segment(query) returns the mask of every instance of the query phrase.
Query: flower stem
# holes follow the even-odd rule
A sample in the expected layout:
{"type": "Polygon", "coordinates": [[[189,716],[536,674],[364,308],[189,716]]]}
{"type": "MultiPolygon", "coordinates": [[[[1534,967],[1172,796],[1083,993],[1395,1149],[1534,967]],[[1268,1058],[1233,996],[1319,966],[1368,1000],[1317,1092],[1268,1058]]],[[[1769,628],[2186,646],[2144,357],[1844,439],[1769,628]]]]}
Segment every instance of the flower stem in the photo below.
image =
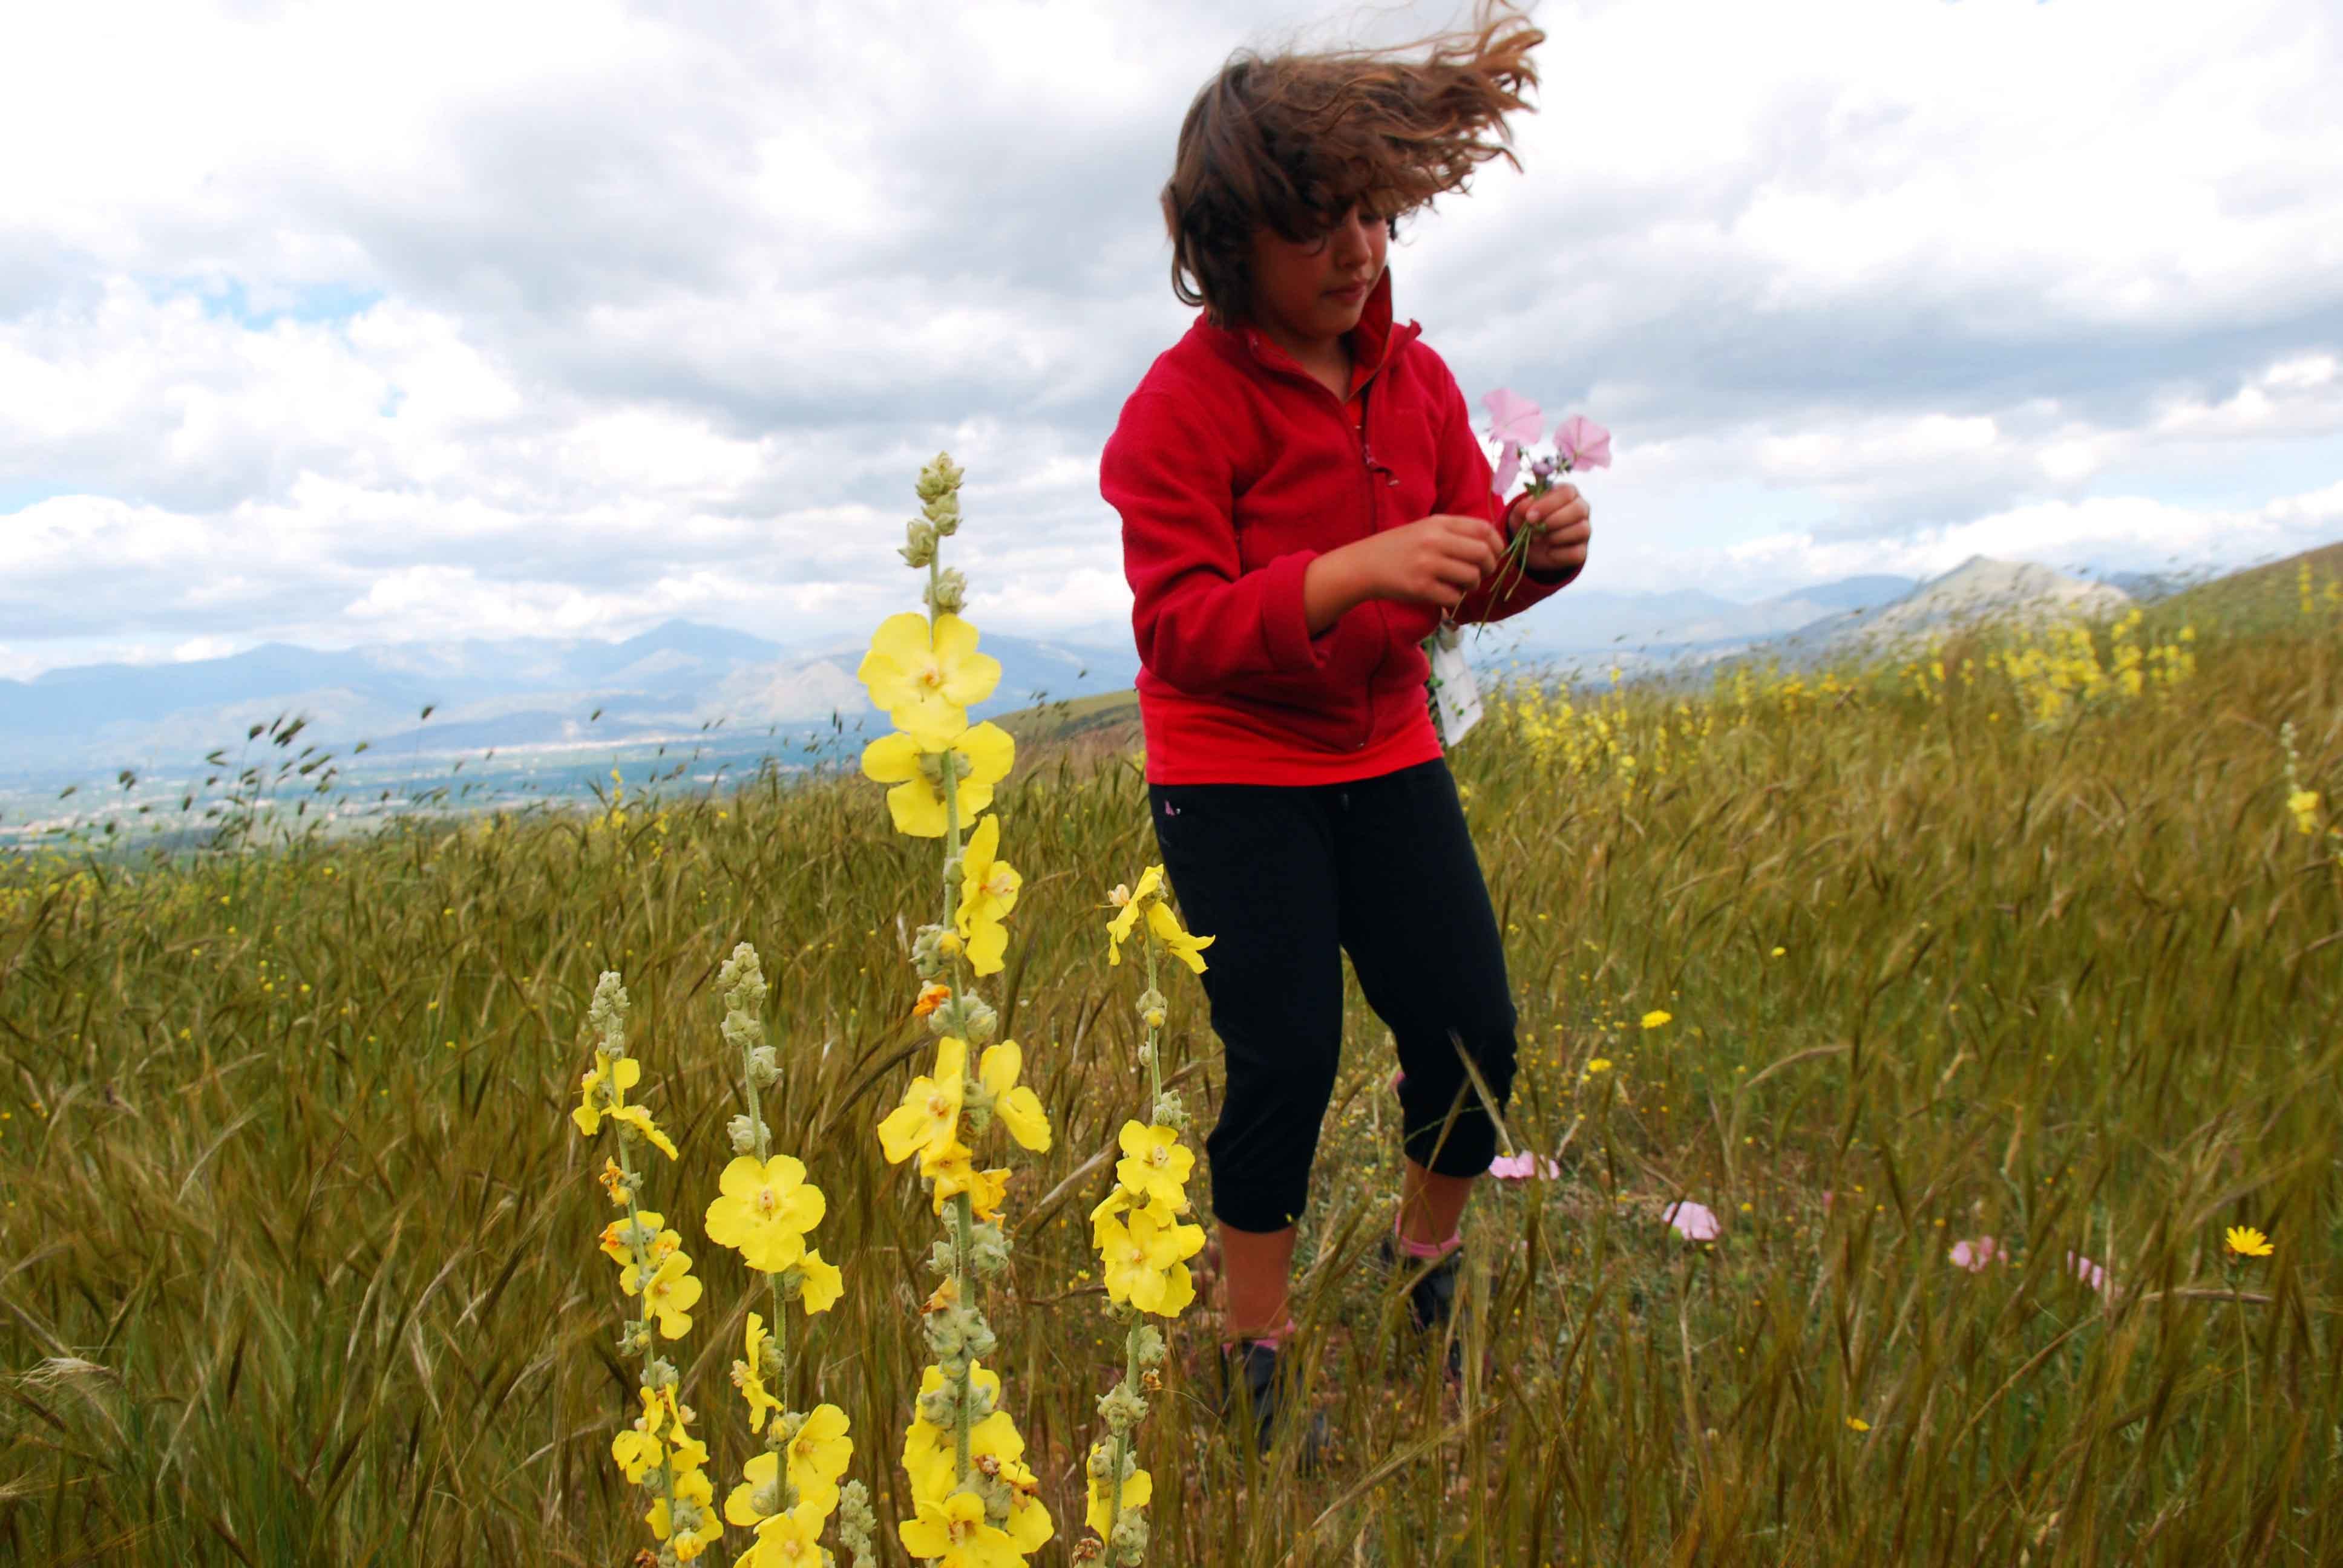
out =
{"type": "MultiPolygon", "coordinates": [[[[775,1382],[785,1410],[789,1408],[789,1341],[784,1296],[779,1273],[767,1273],[771,1310],[770,1333],[779,1367],[775,1382]]],[[[743,1093],[753,1131],[755,1154],[761,1167],[769,1156],[769,1128],[762,1115],[756,1091],[753,1070],[752,1048],[743,1041],[743,1093]]],[[[751,1367],[751,1375],[759,1375],[762,1369],[751,1367]]]]}
{"type": "MultiPolygon", "coordinates": [[[[1129,1452],[1130,1434],[1127,1430],[1115,1434],[1111,1457],[1109,1523],[1102,1540],[1111,1563],[1115,1531],[1119,1523],[1122,1500],[1123,1465],[1129,1452]]],[[[1126,1336],[1126,1388],[1136,1388],[1139,1381],[1139,1345],[1143,1319],[1135,1316],[1126,1336]]]]}
{"type": "MultiPolygon", "coordinates": [[[[970,1302],[972,1270],[970,1266],[973,1243],[970,1194],[961,1191],[950,1200],[953,1231],[955,1294],[961,1302],[970,1302]]],[[[972,1392],[972,1360],[962,1352],[959,1374],[954,1432],[957,1481],[964,1482],[972,1468],[970,1450],[972,1424],[970,1408],[972,1392]]]]}

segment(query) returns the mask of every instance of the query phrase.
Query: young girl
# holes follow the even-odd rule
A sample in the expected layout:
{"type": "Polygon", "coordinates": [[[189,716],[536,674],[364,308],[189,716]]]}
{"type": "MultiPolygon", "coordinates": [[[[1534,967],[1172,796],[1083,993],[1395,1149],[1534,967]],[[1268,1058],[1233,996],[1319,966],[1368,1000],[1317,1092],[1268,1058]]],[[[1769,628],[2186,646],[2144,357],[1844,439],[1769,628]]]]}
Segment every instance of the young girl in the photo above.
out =
{"type": "Polygon", "coordinates": [[[1122,518],[1152,815],[1161,859],[1190,929],[1217,938],[1202,980],[1226,1063],[1226,1097],[1205,1147],[1225,1288],[1225,1325],[1265,1448],[1285,1381],[1276,1375],[1294,1239],[1342,1039],[1342,952],[1397,1046],[1405,1176],[1387,1252],[1422,1261],[1410,1300],[1419,1328],[1445,1327],[1465,1199],[1494,1153],[1494,1129],[1467,1081],[1454,1036],[1503,1109],[1514,1071],[1516,1019],[1493,912],[1426,701],[1424,639],[1442,621],[1497,621],[1533,607],[1578,574],[1588,550],[1588,507],[1571,486],[1502,501],[1459,385],[1412,322],[1394,327],[1386,248],[1399,216],[1462,185],[1475,162],[1512,153],[1480,140],[1537,80],[1525,55],[1544,35],[1485,0],[1470,31],[1440,38],[1420,64],[1368,54],[1236,55],[1191,106],[1163,196],[1176,297],[1203,310],[1131,393],[1101,457],[1101,493],[1122,518]],[[1519,586],[1493,598],[1499,551],[1523,528],[1537,529],[1519,586]]]}

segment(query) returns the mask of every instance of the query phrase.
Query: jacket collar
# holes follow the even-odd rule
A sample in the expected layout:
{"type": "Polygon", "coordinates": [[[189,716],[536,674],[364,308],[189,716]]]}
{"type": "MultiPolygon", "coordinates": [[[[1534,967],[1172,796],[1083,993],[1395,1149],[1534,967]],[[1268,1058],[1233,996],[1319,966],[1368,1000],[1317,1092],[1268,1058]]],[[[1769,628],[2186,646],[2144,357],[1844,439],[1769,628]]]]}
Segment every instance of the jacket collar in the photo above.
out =
{"type": "MultiPolygon", "coordinates": [[[[1422,333],[1420,324],[1412,320],[1394,327],[1392,303],[1392,272],[1388,263],[1363,304],[1361,316],[1351,334],[1355,362],[1365,378],[1378,375],[1390,359],[1422,333]]],[[[1249,322],[1224,328],[1212,327],[1200,310],[1192,330],[1238,365],[1256,364],[1271,371],[1305,377],[1307,373],[1284,349],[1249,322]]]]}

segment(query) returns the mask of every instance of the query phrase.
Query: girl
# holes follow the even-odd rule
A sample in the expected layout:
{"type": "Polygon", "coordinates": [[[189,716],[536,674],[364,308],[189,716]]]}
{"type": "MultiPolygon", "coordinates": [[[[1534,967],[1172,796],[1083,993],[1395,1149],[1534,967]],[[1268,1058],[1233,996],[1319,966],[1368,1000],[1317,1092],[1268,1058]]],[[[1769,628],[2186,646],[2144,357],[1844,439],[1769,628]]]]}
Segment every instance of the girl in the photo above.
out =
{"type": "Polygon", "coordinates": [[[1177,298],[1203,310],[1129,397],[1101,457],[1101,491],[1122,518],[1152,817],[1161,859],[1190,929],[1217,937],[1202,981],[1227,1069],[1223,1108],[1204,1146],[1225,1287],[1225,1327],[1264,1449],[1286,1381],[1277,1375],[1294,1239],[1342,1038],[1342,951],[1397,1045],[1405,1175],[1387,1255],[1421,1260],[1410,1301],[1419,1328],[1445,1329],[1465,1198],[1494,1153],[1494,1131],[1458,1056],[1467,1050],[1502,1110],[1513,1075],[1516,1020],[1493,908],[1426,704],[1424,638],[1441,623],[1505,619],[1543,600],[1579,573],[1591,537],[1587,505],[1571,486],[1502,501],[1458,384],[1413,322],[1394,327],[1385,248],[1400,216],[1463,185],[1474,163],[1512,152],[1480,141],[1537,81],[1525,55],[1544,36],[1496,0],[1483,0],[1471,30],[1437,38],[1421,64],[1353,53],[1234,56],[1192,104],[1162,197],[1177,298]],[[1525,580],[1494,598],[1493,573],[1507,538],[1534,528],[1525,580]]]}

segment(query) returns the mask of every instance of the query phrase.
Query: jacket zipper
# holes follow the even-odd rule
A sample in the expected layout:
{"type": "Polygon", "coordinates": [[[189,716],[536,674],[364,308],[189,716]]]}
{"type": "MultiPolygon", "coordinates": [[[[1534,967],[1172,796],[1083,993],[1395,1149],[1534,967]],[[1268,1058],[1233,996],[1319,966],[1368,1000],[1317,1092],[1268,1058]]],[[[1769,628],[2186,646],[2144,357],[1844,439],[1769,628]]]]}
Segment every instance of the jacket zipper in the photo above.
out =
{"type": "MultiPolygon", "coordinates": [[[[1374,462],[1365,431],[1363,411],[1360,432],[1361,470],[1365,490],[1365,528],[1361,538],[1373,537],[1376,506],[1373,487],[1374,462]]],[[[1297,367],[1290,371],[1268,362],[1262,355],[1257,338],[1248,334],[1247,344],[1255,359],[1269,370],[1308,381],[1310,385],[1334,400],[1334,415],[1347,431],[1348,422],[1342,412],[1345,400],[1297,367]]],[[[1364,749],[1372,738],[1374,713],[1373,704],[1373,681],[1389,658],[1389,618],[1378,606],[1377,614],[1383,618],[1385,634],[1383,653],[1369,675],[1366,712],[1354,749],[1364,749]]],[[[1363,392],[1389,361],[1392,346],[1387,339],[1383,358],[1356,390],[1363,392]]],[[[1396,476],[1386,473],[1386,485],[1396,486],[1396,476]]]]}

